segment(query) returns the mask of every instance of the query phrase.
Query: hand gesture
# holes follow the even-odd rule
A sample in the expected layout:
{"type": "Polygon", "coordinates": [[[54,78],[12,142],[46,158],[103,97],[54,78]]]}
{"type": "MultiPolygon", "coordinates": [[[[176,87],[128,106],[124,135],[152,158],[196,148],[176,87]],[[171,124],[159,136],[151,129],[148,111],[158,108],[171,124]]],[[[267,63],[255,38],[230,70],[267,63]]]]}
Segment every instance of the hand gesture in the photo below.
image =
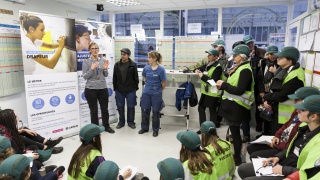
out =
{"type": "Polygon", "coordinates": [[[34,131],[29,129],[23,129],[24,132],[32,136],[36,136],[38,134],[34,131]]]}
{"type": "Polygon", "coordinates": [[[274,148],[275,146],[275,145],[279,144],[280,139],[276,137],[273,137],[271,141],[272,143],[271,142],[270,147],[274,148]]]}
{"type": "Polygon", "coordinates": [[[108,61],[107,59],[103,65],[104,70],[107,70],[110,63],[109,60],[108,61]]]}
{"type": "Polygon", "coordinates": [[[65,42],[66,36],[60,36],[58,41],[59,45],[59,47],[63,48],[65,46],[65,42]]]}
{"type": "Polygon", "coordinates": [[[273,167],[272,170],[273,173],[276,174],[282,175],[282,166],[281,165],[277,165],[273,167]]]}
{"type": "Polygon", "coordinates": [[[276,66],[270,66],[269,68],[269,72],[274,73],[276,70],[276,66]]]}
{"type": "Polygon", "coordinates": [[[270,165],[274,166],[276,164],[279,162],[279,158],[277,157],[272,157],[270,158],[266,159],[268,160],[263,161],[263,167],[270,165]]]}
{"type": "Polygon", "coordinates": [[[198,69],[196,69],[195,72],[197,74],[201,73],[202,72],[198,69]]]}
{"type": "Polygon", "coordinates": [[[216,82],[216,86],[219,90],[220,89],[222,85],[224,82],[225,81],[219,80],[216,82]]]}
{"type": "Polygon", "coordinates": [[[130,177],[132,173],[132,170],[129,168],[125,170],[125,171],[122,175],[123,178],[126,179],[130,177]]]}
{"type": "Polygon", "coordinates": [[[91,68],[91,70],[95,70],[99,65],[99,62],[94,62],[96,63],[92,63],[91,68]]]}

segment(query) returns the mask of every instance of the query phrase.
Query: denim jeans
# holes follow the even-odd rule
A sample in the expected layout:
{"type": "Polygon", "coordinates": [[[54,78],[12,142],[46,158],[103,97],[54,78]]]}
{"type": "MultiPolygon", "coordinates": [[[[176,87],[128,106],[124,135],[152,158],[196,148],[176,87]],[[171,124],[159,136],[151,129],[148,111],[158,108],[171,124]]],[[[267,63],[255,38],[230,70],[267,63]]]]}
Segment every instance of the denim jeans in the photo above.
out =
{"type": "Polygon", "coordinates": [[[123,93],[116,90],[115,91],[115,95],[116,103],[119,114],[119,122],[118,124],[122,126],[125,124],[125,117],[124,112],[125,100],[127,103],[127,123],[130,124],[136,124],[134,123],[135,117],[135,107],[137,104],[137,100],[136,91],[134,91],[127,93],[123,93]]]}

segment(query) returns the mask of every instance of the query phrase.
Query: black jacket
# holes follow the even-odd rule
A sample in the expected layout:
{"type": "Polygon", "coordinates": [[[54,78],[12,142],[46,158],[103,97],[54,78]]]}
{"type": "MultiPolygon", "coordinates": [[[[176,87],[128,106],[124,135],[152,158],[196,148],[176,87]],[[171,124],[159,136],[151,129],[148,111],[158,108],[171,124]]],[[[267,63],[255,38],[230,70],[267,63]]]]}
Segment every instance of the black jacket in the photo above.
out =
{"type": "Polygon", "coordinates": [[[259,88],[259,92],[261,93],[265,93],[265,89],[264,85],[271,82],[272,78],[274,77],[274,73],[273,73],[268,70],[271,66],[275,66],[277,68],[280,66],[277,64],[277,60],[273,61],[267,58],[265,58],[260,61],[260,69],[258,74],[259,82],[254,82],[257,83],[258,83],[259,88]]]}
{"type": "Polygon", "coordinates": [[[129,57],[129,64],[128,69],[126,74],[126,78],[125,82],[123,82],[120,68],[123,63],[122,64],[121,60],[114,65],[113,80],[114,91],[115,90],[116,90],[123,93],[127,93],[129,92],[136,91],[140,88],[138,87],[139,81],[137,67],[135,62],[133,62],[129,57]]]}
{"type": "MultiPolygon", "coordinates": [[[[227,99],[226,99],[221,102],[221,104],[219,110],[219,115],[227,119],[232,123],[227,125],[235,125],[240,126],[241,123],[246,120],[250,119],[250,111],[245,108],[242,106],[238,105],[235,101],[231,101],[227,99]]],[[[241,95],[246,91],[250,91],[251,89],[251,84],[253,80],[252,77],[252,73],[249,69],[245,69],[240,72],[239,83],[238,81],[238,86],[233,86],[229,84],[226,82],[222,83],[221,90],[224,90],[231,94],[237,95],[241,95]]],[[[240,65],[241,66],[248,63],[250,62],[247,62],[240,65]]],[[[231,76],[235,73],[233,73],[229,76],[231,76]]]]}

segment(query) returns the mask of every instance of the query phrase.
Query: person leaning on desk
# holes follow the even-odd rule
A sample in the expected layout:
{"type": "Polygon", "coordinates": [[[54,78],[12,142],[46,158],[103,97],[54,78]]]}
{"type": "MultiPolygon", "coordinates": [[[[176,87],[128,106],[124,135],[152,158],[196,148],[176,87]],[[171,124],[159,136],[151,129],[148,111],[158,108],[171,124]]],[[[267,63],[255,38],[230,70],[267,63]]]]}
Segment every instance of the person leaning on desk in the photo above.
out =
{"type": "MultiPolygon", "coordinates": [[[[303,100],[301,104],[294,105],[297,110],[298,108],[298,116],[300,121],[306,123],[308,126],[300,127],[296,135],[291,142],[287,150],[283,150],[274,157],[267,158],[261,166],[266,166],[271,162],[273,166],[272,171],[273,174],[282,175],[286,176],[300,170],[301,174],[300,178],[304,180],[307,179],[319,179],[320,175],[319,172],[319,168],[314,168],[320,165],[316,162],[320,158],[319,153],[314,152],[319,151],[320,143],[320,95],[312,95],[303,100]]],[[[238,173],[240,178],[248,180],[259,179],[270,179],[275,180],[280,179],[284,179],[283,177],[265,176],[256,177],[256,173],[254,170],[252,163],[248,163],[241,165],[238,169],[238,173]]]]}

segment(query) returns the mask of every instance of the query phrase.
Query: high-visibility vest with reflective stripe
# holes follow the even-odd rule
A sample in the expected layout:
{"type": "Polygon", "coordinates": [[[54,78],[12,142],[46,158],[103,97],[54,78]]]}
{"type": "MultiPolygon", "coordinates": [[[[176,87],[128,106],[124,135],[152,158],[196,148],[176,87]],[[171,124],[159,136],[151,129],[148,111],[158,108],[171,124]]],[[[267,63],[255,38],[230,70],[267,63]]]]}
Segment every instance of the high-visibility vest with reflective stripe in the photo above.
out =
{"type": "Polygon", "coordinates": [[[217,155],[217,151],[211,144],[206,147],[206,148],[211,154],[214,158],[214,165],[216,169],[217,173],[218,180],[232,180],[236,168],[233,157],[232,147],[231,143],[219,140],[217,142],[225,151],[224,153],[218,154],[217,155]]]}
{"type": "MultiPolygon", "coordinates": [[[[187,160],[183,163],[183,167],[184,165],[189,171],[194,180],[218,180],[216,172],[216,169],[214,165],[213,165],[212,169],[212,173],[211,174],[200,172],[202,171],[198,171],[198,174],[196,175],[191,174],[190,169],[188,167],[188,160],[187,160]]],[[[211,161],[212,161],[211,157],[206,153],[205,152],[206,157],[211,161]]]]}
{"type": "MultiPolygon", "coordinates": [[[[210,84],[203,81],[202,80],[201,85],[200,92],[203,94],[214,97],[220,97],[221,91],[222,90],[218,90],[216,86],[211,86],[210,84]],[[206,92],[205,87],[208,86],[208,92],[206,92]]],[[[216,67],[212,66],[209,70],[207,75],[209,76],[207,77],[211,77],[216,68],[217,67],[221,65],[219,64],[218,63],[216,67]]]]}
{"type": "MultiPolygon", "coordinates": [[[[283,102],[279,102],[278,111],[278,123],[281,124],[285,124],[290,118],[292,113],[295,109],[294,105],[293,100],[289,99],[287,101],[283,102]]],[[[282,84],[282,86],[288,82],[289,81],[296,77],[303,82],[305,86],[305,75],[304,71],[301,67],[297,69],[290,72],[284,80],[282,84]]]]}
{"type": "MultiPolygon", "coordinates": [[[[224,91],[224,93],[222,97],[223,100],[228,99],[234,101],[238,104],[249,110],[251,109],[251,106],[254,101],[254,80],[252,75],[252,79],[250,91],[245,91],[245,93],[240,96],[231,94],[226,91],[224,91]]],[[[233,75],[228,78],[227,83],[228,83],[233,86],[237,86],[240,76],[241,71],[245,69],[249,69],[251,72],[252,74],[252,71],[249,63],[242,65],[235,71],[233,75]]]]}
{"type": "MultiPolygon", "coordinates": [[[[299,173],[300,180],[304,180],[308,178],[307,175],[306,170],[311,169],[316,167],[319,168],[320,158],[320,152],[318,148],[314,147],[312,149],[308,154],[306,158],[307,158],[300,168],[299,173]]],[[[307,180],[320,180],[320,171],[318,171],[317,174],[314,175],[307,180]]],[[[318,138],[320,138],[319,135],[318,138]]]]}
{"type": "MultiPolygon", "coordinates": [[[[315,147],[318,151],[319,150],[320,144],[320,133],[319,133],[313,137],[304,147],[301,152],[298,156],[297,168],[300,169],[305,162],[307,157],[311,150],[314,150],[315,147]]],[[[286,153],[286,156],[287,158],[290,152],[291,148],[294,148],[293,145],[296,138],[297,138],[298,132],[297,132],[293,139],[291,141],[286,153]]]]}

